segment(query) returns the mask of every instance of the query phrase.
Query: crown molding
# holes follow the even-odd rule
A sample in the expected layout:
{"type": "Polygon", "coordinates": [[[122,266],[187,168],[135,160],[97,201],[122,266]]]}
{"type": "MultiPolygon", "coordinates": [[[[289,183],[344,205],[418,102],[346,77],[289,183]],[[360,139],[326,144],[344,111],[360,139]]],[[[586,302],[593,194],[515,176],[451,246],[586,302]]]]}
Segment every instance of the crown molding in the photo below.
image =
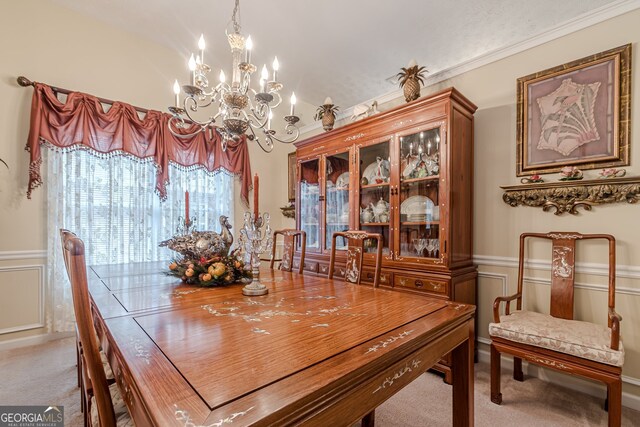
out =
{"type": "MultiPolygon", "coordinates": [[[[469,60],[439,71],[426,78],[423,89],[472,70],[508,57],[551,41],[562,37],[607,20],[640,8],[640,0],[618,0],[569,20],[560,25],[545,30],[533,36],[502,48],[491,51],[469,60]]],[[[362,102],[361,104],[371,105],[375,100],[381,105],[404,95],[402,89],[397,89],[362,102]]],[[[322,128],[321,122],[315,122],[300,128],[300,135],[322,128]]],[[[336,121],[349,118],[353,113],[354,105],[337,114],[336,121]]]]}

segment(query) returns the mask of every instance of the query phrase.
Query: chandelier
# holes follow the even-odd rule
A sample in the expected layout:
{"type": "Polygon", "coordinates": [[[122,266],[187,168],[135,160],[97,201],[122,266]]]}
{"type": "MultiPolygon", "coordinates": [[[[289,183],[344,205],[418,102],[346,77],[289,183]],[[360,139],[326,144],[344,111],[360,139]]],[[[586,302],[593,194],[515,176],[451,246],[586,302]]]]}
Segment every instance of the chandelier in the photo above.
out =
{"type": "Polygon", "coordinates": [[[235,5],[230,23],[225,31],[232,53],[232,67],[231,82],[227,84],[224,70],[219,72],[219,82],[215,86],[211,85],[207,76],[212,68],[204,63],[205,40],[202,34],[197,45],[201,53],[196,56],[192,54],[188,62],[191,78],[190,84],[180,86],[177,79],[174,84],[175,106],[169,107],[172,116],[169,121],[169,129],[175,136],[187,138],[205,130],[215,123],[219,125],[215,128],[222,138],[222,149],[226,150],[228,140],[239,140],[244,134],[249,140],[256,141],[265,152],[271,152],[274,140],[284,143],[291,143],[298,139],[299,133],[297,124],[300,118],[294,115],[296,99],[295,94],[291,95],[290,113],[284,117],[285,122],[284,135],[278,135],[271,127],[273,112],[282,102],[281,92],[283,85],[277,79],[279,64],[276,56],[273,62],[271,76],[265,64],[262,68],[258,91],[251,87],[251,75],[258,69],[251,62],[252,41],[250,35],[247,39],[240,33],[239,12],[239,0],[235,0],[235,5]],[[198,120],[192,114],[210,106],[217,107],[217,112],[205,120],[198,120]],[[195,123],[199,128],[190,133],[185,130],[195,123]],[[181,91],[186,95],[181,104],[180,97],[181,91]]]}

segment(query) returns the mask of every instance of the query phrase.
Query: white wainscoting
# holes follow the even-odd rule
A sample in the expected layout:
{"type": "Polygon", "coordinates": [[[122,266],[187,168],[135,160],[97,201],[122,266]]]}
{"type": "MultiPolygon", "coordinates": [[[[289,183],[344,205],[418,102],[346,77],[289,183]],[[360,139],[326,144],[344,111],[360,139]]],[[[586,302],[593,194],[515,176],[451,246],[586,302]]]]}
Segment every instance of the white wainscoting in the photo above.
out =
{"type": "MultiPolygon", "coordinates": [[[[15,303],[20,304],[27,310],[35,308],[30,304],[36,304],[35,310],[36,314],[36,318],[30,318],[25,322],[0,329],[0,335],[39,328],[45,327],[45,316],[44,312],[45,300],[45,268],[44,264],[31,264],[28,265],[0,266],[0,278],[4,273],[13,272],[21,272],[36,271],[38,276],[35,286],[37,286],[37,301],[30,301],[28,302],[16,300],[15,303]]],[[[14,304],[11,301],[11,295],[28,286],[34,285],[30,283],[11,283],[0,281],[0,291],[3,296],[4,303],[14,304]]]]}

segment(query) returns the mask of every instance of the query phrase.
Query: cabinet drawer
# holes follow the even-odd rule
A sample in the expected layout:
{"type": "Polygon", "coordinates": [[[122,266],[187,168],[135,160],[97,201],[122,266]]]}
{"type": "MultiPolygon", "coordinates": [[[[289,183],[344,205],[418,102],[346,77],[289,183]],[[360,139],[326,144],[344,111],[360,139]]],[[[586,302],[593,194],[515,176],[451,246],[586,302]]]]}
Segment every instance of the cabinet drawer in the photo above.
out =
{"type": "MultiPolygon", "coordinates": [[[[361,281],[365,283],[373,284],[374,279],[375,275],[375,270],[371,269],[363,268],[362,276],[361,281]]],[[[392,286],[392,274],[381,270],[380,276],[380,280],[379,282],[380,286],[392,286]]]]}
{"type": "Polygon", "coordinates": [[[309,272],[316,273],[318,270],[318,262],[314,262],[306,261],[304,263],[303,270],[309,272]]]}
{"type": "Polygon", "coordinates": [[[394,278],[394,286],[407,288],[425,291],[444,295],[448,295],[448,282],[427,278],[413,277],[397,275],[394,278]]]}
{"type": "Polygon", "coordinates": [[[328,275],[329,269],[329,264],[319,263],[319,273],[323,275],[328,275]]]}

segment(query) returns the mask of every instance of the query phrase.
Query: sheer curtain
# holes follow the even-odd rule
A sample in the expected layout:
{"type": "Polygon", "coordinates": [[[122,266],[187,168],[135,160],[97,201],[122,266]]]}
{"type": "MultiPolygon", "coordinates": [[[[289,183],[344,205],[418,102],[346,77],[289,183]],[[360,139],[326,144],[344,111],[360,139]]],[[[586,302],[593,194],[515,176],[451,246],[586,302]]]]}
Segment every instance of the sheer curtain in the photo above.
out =
{"type": "Polygon", "coordinates": [[[49,147],[45,151],[47,209],[48,293],[47,326],[50,332],[71,331],[74,321],[71,292],[62,258],[58,229],[65,228],[76,233],[85,243],[87,265],[168,260],[174,255],[169,249],[157,247],[159,243],[175,234],[179,216],[185,217],[185,190],[190,191],[190,217],[196,217],[197,230],[220,230],[219,215],[226,215],[233,223],[233,176],[221,170],[213,174],[201,169],[190,170],[170,165],[171,182],[167,189],[167,200],[163,203],[155,193],[156,171],[154,164],[128,156],[110,155],[106,156],[84,150],[65,151],[49,147]]]}

